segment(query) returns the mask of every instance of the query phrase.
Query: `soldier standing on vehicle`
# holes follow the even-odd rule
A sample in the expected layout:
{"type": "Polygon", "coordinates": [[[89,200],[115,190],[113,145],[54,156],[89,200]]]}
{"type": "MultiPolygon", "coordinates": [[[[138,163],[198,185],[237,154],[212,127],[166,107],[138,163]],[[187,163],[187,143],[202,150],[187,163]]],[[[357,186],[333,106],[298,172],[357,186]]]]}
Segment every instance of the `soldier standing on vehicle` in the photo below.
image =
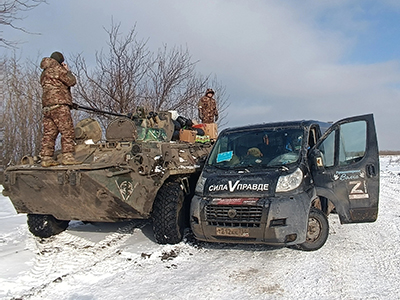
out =
{"type": "Polygon", "coordinates": [[[75,151],[75,136],[73,123],[70,111],[73,105],[70,88],[76,84],[76,79],[64,61],[63,53],[57,52],[53,52],[50,57],[46,57],[42,59],[40,66],[43,70],[40,78],[40,82],[43,89],[42,101],[43,113],[43,133],[41,153],[42,160],[41,165],[47,167],[58,165],[60,163],[53,159],[56,138],[61,132],[62,159],[62,164],[69,165],[80,164],[80,162],[76,161],[73,155],[75,151]]]}
{"type": "Polygon", "coordinates": [[[217,121],[218,119],[218,112],[217,108],[216,101],[213,97],[215,92],[211,89],[207,89],[205,95],[200,99],[198,103],[198,107],[199,117],[203,124],[204,123],[213,123],[217,121]]]}

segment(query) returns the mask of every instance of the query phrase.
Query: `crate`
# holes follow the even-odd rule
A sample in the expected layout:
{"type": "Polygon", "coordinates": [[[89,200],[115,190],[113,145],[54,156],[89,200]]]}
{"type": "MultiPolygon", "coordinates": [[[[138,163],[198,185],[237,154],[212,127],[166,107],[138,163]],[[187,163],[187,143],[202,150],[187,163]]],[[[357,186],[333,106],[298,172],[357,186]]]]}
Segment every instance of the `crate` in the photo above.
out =
{"type": "Polygon", "coordinates": [[[206,135],[207,135],[213,140],[217,139],[218,135],[218,131],[217,124],[215,123],[203,123],[203,125],[204,125],[202,129],[204,130],[205,134],[206,135]]]}
{"type": "Polygon", "coordinates": [[[196,131],[188,130],[180,130],[179,139],[181,141],[192,143],[196,142],[195,141],[197,132],[196,131]]]}

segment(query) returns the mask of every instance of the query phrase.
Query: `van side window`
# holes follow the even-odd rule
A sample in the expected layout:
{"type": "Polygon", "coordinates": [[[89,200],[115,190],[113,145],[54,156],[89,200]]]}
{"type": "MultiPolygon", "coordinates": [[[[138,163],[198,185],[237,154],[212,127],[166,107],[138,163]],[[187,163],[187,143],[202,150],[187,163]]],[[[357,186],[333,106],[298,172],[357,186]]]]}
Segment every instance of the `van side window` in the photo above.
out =
{"type": "Polygon", "coordinates": [[[315,145],[317,140],[316,135],[316,130],[315,128],[311,128],[309,133],[308,146],[311,148],[315,145]]]}
{"type": "Polygon", "coordinates": [[[318,148],[320,151],[322,155],[323,163],[325,167],[332,167],[334,164],[335,135],[336,131],[332,131],[328,136],[319,146],[318,148]]]}
{"type": "Polygon", "coordinates": [[[340,136],[339,159],[339,165],[347,165],[351,163],[356,162],[360,160],[364,157],[366,149],[367,130],[366,121],[359,121],[340,125],[340,136]]]}

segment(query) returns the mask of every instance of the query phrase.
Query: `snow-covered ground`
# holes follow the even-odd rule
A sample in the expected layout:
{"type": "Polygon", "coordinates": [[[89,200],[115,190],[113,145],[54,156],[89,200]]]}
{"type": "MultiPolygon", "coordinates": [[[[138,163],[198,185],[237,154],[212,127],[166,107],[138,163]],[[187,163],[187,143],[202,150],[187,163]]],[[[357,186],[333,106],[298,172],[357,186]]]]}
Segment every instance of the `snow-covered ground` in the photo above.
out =
{"type": "Polygon", "coordinates": [[[130,222],[115,224],[84,224],[80,222],[71,222],[69,228],[61,234],[46,240],[41,240],[31,235],[27,228],[25,215],[17,215],[8,198],[0,196],[0,299],[7,299],[229,299],[400,299],[400,156],[383,156],[381,160],[381,185],[379,217],[376,223],[341,225],[336,215],[330,215],[330,235],[324,247],[314,252],[305,252],[284,248],[276,248],[265,246],[212,244],[194,241],[190,238],[176,245],[158,245],[154,241],[150,222],[130,222]]]}

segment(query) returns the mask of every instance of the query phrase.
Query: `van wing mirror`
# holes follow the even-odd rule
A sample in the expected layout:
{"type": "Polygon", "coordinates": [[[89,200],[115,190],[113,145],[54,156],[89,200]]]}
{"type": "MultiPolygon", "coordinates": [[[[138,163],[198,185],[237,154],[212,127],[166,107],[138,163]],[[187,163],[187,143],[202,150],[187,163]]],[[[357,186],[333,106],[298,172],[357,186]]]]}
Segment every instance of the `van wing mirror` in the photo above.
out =
{"type": "Polygon", "coordinates": [[[313,148],[310,153],[309,157],[309,161],[312,167],[318,170],[324,169],[323,156],[322,152],[317,148],[313,148]]]}

